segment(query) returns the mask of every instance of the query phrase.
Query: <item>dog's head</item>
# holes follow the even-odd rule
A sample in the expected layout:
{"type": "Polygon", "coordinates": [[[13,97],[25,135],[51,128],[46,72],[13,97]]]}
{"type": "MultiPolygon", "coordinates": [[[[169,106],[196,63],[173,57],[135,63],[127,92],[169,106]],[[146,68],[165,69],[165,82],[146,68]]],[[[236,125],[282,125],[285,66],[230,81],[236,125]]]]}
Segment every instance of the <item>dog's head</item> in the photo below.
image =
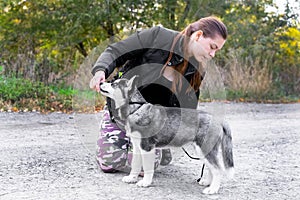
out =
{"type": "Polygon", "coordinates": [[[131,95],[136,88],[136,82],[137,76],[135,76],[130,79],[130,80],[124,78],[118,79],[115,81],[111,83],[109,83],[105,82],[100,84],[100,90],[101,94],[110,98],[114,100],[116,109],[120,108],[122,106],[128,102],[131,95]]]}

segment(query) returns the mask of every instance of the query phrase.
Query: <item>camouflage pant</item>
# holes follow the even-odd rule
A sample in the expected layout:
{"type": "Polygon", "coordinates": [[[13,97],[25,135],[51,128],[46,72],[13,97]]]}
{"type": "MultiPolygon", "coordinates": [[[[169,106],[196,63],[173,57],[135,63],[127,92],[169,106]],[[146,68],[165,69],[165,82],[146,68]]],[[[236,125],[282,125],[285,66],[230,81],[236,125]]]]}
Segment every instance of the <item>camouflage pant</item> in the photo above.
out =
{"type": "MultiPolygon", "coordinates": [[[[130,171],[130,167],[132,159],[132,146],[129,139],[126,135],[126,133],[119,128],[115,123],[111,122],[109,112],[105,109],[104,112],[100,128],[100,132],[99,137],[97,143],[97,153],[96,157],[99,165],[102,171],[107,172],[126,171],[126,172],[130,171]]],[[[160,150],[156,150],[155,169],[159,166],[161,155],[160,150]]]]}

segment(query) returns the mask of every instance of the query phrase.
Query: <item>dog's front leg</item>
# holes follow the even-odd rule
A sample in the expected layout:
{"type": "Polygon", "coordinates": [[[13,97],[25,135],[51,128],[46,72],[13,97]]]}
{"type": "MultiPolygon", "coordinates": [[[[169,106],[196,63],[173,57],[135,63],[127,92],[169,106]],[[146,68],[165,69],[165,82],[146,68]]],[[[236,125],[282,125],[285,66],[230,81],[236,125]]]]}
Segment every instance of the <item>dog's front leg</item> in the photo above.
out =
{"type": "Polygon", "coordinates": [[[138,186],[143,187],[147,187],[151,185],[153,177],[154,172],[155,154],[155,149],[152,149],[152,150],[148,152],[141,149],[142,161],[143,168],[144,172],[144,176],[142,180],[137,183],[138,186]]]}
{"type": "Polygon", "coordinates": [[[123,177],[122,181],[128,183],[136,183],[138,179],[138,177],[141,171],[142,167],[142,161],[141,152],[140,143],[140,139],[138,139],[133,137],[131,138],[133,154],[131,165],[131,170],[129,175],[124,177],[123,177]]]}

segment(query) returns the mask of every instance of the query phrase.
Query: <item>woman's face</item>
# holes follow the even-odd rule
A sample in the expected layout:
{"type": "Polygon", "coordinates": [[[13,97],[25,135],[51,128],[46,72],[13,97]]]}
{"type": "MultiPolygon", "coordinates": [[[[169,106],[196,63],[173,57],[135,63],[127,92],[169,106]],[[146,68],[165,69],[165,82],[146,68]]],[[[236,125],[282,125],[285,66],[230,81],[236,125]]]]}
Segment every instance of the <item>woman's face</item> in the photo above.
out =
{"type": "Polygon", "coordinates": [[[194,56],[197,61],[200,62],[205,62],[211,59],[215,56],[216,52],[221,49],[226,41],[220,35],[216,35],[216,37],[215,38],[205,37],[203,36],[203,32],[201,31],[197,31],[192,34],[191,39],[189,44],[189,48],[188,53],[189,51],[189,57],[190,57],[194,56]]]}

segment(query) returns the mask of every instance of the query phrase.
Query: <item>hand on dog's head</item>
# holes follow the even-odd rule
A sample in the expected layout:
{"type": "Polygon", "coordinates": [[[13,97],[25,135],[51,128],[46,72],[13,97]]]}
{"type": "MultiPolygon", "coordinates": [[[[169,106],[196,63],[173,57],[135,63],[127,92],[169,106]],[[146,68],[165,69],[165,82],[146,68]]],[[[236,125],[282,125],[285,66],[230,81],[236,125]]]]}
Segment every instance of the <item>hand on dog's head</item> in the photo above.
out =
{"type": "Polygon", "coordinates": [[[112,82],[108,83],[102,83],[100,84],[100,90],[103,95],[106,96],[107,100],[108,107],[113,109],[117,109],[130,99],[132,94],[137,90],[138,80],[138,75],[136,75],[129,79],[128,79],[124,77],[118,79],[112,82]],[[110,85],[109,89],[106,88],[104,89],[101,88],[104,84],[109,85],[110,85]],[[118,91],[120,90],[114,90],[118,87],[119,89],[123,88],[122,90],[126,91],[125,93],[118,91]],[[113,89],[111,88],[115,88],[115,89],[113,89]]]}

